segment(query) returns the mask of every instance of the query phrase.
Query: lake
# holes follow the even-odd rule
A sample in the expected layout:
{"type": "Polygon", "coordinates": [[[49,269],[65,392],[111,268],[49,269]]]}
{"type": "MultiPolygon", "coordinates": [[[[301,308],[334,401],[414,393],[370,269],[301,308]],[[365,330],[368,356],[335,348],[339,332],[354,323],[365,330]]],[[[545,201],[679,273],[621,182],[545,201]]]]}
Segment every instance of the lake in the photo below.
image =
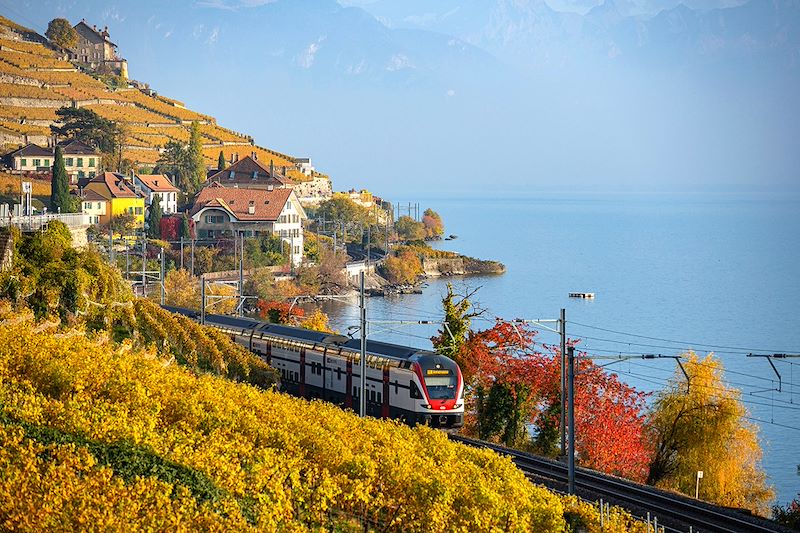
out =
{"type": "MultiPolygon", "coordinates": [[[[458,234],[458,240],[436,243],[437,247],[476,257],[501,261],[508,267],[505,275],[431,280],[421,295],[368,299],[369,338],[428,348],[436,327],[409,323],[424,320],[441,320],[441,298],[449,281],[459,290],[480,288],[474,300],[486,311],[484,320],[473,323],[476,328],[490,327],[493,318],[556,319],[565,307],[568,336],[582,339],[581,348],[594,356],[650,353],[675,356],[690,348],[702,354],[714,351],[724,363],[729,384],[739,389],[752,421],[759,426],[765,468],[781,502],[789,502],[800,490],[798,439],[800,435],[800,359],[774,359],[781,383],[765,358],[747,358],[747,354],[800,353],[800,196],[773,194],[547,194],[515,198],[415,199],[421,210],[429,206],[441,214],[448,233],[458,234]],[[594,300],[570,299],[568,292],[596,292],[594,300]]],[[[646,392],[661,388],[677,369],[673,359],[629,359],[608,366],[625,381],[646,392]]],[[[339,331],[359,322],[356,299],[324,306],[339,331]]],[[[541,328],[540,341],[556,343],[558,336],[541,328]]]]}

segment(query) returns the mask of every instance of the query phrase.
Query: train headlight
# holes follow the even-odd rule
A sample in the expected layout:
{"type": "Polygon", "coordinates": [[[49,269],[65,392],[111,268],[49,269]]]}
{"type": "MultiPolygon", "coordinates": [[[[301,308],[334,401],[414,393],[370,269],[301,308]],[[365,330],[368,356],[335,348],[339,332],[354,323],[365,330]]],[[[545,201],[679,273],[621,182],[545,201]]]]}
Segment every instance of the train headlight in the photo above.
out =
{"type": "Polygon", "coordinates": [[[432,405],[428,404],[423,404],[422,407],[426,409],[432,409],[432,405]]]}

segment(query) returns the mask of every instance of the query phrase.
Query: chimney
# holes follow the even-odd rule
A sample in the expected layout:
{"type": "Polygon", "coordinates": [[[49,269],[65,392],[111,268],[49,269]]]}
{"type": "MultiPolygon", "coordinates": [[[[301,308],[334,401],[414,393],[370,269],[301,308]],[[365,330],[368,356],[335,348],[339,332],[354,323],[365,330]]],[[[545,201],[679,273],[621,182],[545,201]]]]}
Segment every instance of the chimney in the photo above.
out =
{"type": "Polygon", "coordinates": [[[252,153],[251,151],[251,156],[254,160],[258,160],[258,156],[256,152],[254,150],[252,153]]]}
{"type": "Polygon", "coordinates": [[[287,168],[284,164],[283,168],[282,166],[283,174],[285,177],[287,173],[287,168]]]}
{"type": "Polygon", "coordinates": [[[270,177],[274,177],[274,162],[271,158],[270,163],[270,177]]]}
{"type": "Polygon", "coordinates": [[[267,187],[267,191],[271,191],[270,192],[274,190],[274,188],[272,184],[269,184],[267,187]]]}

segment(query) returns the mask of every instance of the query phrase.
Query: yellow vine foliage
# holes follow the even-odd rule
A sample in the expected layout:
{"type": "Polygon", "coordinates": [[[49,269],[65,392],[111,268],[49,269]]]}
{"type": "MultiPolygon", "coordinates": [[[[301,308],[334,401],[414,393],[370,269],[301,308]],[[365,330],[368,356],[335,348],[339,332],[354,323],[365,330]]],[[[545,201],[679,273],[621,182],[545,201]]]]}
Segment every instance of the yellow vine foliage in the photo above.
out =
{"type": "Polygon", "coordinates": [[[449,443],[445,434],[428,428],[413,429],[386,421],[361,419],[323,402],[308,402],[206,374],[199,375],[159,357],[153,348],[141,351],[128,342],[118,345],[105,338],[89,339],[80,330],[64,332],[35,325],[28,316],[8,317],[0,326],[0,529],[41,530],[117,529],[131,523],[140,529],[163,529],[294,531],[317,530],[363,518],[387,531],[562,531],[564,506],[559,497],[528,482],[509,460],[491,452],[449,443]]]}

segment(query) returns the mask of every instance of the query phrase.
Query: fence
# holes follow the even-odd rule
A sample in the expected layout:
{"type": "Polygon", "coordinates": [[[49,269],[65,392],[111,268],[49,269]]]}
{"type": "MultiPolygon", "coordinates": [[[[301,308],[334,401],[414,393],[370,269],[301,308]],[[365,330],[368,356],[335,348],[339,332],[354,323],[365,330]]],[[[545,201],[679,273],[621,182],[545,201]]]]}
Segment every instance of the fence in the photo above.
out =
{"type": "Polygon", "coordinates": [[[76,228],[90,226],[90,216],[79,213],[66,213],[64,214],[52,213],[50,214],[44,214],[24,216],[14,216],[0,217],[0,226],[6,227],[11,226],[19,227],[22,231],[37,231],[46,228],[49,222],[58,221],[63,223],[70,228],[76,228]]]}

